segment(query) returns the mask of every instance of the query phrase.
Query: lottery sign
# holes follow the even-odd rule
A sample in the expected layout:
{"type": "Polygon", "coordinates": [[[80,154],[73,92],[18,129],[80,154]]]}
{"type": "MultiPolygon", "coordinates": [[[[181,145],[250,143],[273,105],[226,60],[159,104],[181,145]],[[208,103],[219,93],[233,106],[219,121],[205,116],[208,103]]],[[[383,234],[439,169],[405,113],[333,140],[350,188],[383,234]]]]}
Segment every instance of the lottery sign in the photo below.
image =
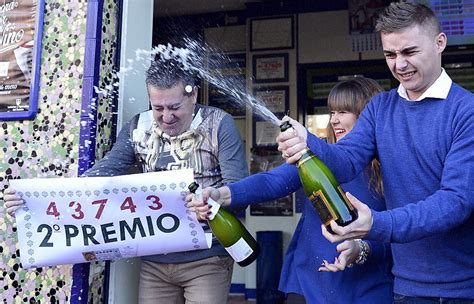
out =
{"type": "Polygon", "coordinates": [[[193,181],[192,169],[109,177],[24,179],[10,181],[11,185],[25,201],[25,207],[17,211],[16,216],[21,261],[24,268],[80,263],[97,260],[109,260],[163,253],[186,251],[209,248],[211,243],[211,235],[204,232],[194,213],[186,208],[184,198],[187,193],[187,185],[193,181]]]}

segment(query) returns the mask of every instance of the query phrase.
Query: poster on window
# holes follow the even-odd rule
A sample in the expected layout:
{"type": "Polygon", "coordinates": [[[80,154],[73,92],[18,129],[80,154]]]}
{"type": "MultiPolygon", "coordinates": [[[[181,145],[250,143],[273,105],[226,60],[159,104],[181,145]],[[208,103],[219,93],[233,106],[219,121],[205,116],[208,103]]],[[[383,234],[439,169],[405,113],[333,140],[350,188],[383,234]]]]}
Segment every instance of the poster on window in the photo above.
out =
{"type": "Polygon", "coordinates": [[[36,115],[39,81],[39,68],[44,0],[5,0],[0,3],[0,120],[23,119],[32,119],[36,115]]]}
{"type": "Polygon", "coordinates": [[[11,180],[10,184],[25,201],[25,207],[16,212],[16,220],[21,264],[25,268],[81,263],[99,260],[113,260],[147,255],[204,249],[210,248],[212,235],[204,231],[195,214],[186,207],[185,197],[188,192],[187,187],[194,179],[192,169],[187,169],[109,177],[23,179],[11,180]]]}

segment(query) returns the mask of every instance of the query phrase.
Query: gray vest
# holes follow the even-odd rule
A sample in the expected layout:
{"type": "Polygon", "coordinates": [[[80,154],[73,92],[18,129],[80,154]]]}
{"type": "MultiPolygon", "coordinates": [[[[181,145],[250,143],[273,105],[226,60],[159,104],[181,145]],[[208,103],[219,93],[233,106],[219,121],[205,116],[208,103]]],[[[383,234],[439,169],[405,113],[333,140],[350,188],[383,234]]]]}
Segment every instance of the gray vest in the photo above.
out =
{"type": "Polygon", "coordinates": [[[136,157],[142,167],[143,172],[173,170],[188,168],[193,168],[195,180],[203,187],[211,186],[218,187],[223,186],[221,171],[218,158],[219,145],[218,140],[218,127],[225,114],[225,112],[216,108],[209,107],[205,107],[197,105],[194,117],[191,125],[190,132],[177,136],[171,137],[165,134],[160,131],[156,131],[153,122],[152,110],[139,114],[131,125],[132,129],[130,133],[136,157]],[[153,163],[147,163],[147,158],[154,160],[153,163]],[[153,143],[157,146],[153,148],[153,143]],[[149,156],[154,153],[154,157],[149,156]]]}
{"type": "MultiPolygon", "coordinates": [[[[130,134],[136,157],[142,167],[143,172],[175,170],[186,168],[193,168],[195,180],[203,187],[209,186],[218,187],[224,185],[218,158],[219,145],[218,140],[218,127],[226,112],[216,108],[197,105],[192,123],[189,131],[177,136],[171,137],[156,128],[151,110],[135,116],[130,126],[130,134]]],[[[213,246],[209,249],[141,257],[145,260],[162,263],[178,263],[194,261],[217,255],[228,255],[224,248],[213,237],[213,246]]],[[[200,222],[206,232],[211,232],[206,222],[200,222]]]]}

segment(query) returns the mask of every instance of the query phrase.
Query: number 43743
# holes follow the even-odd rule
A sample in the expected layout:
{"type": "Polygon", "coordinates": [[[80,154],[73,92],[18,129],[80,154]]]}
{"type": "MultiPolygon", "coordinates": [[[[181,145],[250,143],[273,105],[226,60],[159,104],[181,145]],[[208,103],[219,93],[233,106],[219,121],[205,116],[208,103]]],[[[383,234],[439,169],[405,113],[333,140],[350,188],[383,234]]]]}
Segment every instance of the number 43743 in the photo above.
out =
{"type": "MultiPolygon", "coordinates": [[[[67,212],[73,218],[79,220],[84,218],[85,214],[83,210],[83,205],[78,201],[72,201],[68,203],[68,208],[72,208],[72,212],[67,212]]],[[[135,213],[137,206],[133,201],[132,197],[126,197],[120,205],[120,210],[125,211],[127,210],[131,213],[135,213]]],[[[162,208],[162,204],[159,197],[154,195],[150,195],[145,198],[150,203],[146,206],[152,210],[158,210],[162,208]]],[[[90,205],[97,205],[97,210],[95,216],[96,219],[100,219],[107,204],[108,199],[100,199],[91,202],[90,205]]],[[[61,212],[58,209],[57,203],[54,201],[50,203],[46,209],[46,214],[58,218],[61,216],[61,212]]]]}

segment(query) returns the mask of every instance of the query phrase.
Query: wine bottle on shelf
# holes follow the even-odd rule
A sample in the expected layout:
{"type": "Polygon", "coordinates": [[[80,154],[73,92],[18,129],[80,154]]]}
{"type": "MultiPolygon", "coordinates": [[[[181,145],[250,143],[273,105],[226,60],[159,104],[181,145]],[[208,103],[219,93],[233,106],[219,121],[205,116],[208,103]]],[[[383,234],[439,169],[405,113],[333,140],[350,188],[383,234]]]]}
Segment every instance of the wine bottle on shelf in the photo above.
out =
{"type": "MultiPolygon", "coordinates": [[[[257,257],[260,251],[258,243],[241,222],[241,221],[228,211],[220,207],[220,205],[209,197],[208,203],[211,207],[211,211],[212,213],[209,218],[208,223],[214,235],[220,243],[240,266],[245,267],[252,263],[257,257]]],[[[191,193],[193,193],[200,199],[202,199],[202,191],[197,183],[193,182],[188,187],[191,193]]]]}
{"type": "MultiPolygon", "coordinates": [[[[296,164],[304,191],[307,196],[316,210],[322,222],[330,233],[334,233],[329,224],[331,220],[335,220],[338,225],[345,226],[355,221],[358,217],[357,211],[350,202],[333,174],[326,165],[307,148],[300,152],[303,154],[296,164]]],[[[292,129],[292,125],[287,121],[280,125],[281,133],[292,129]]]]}

